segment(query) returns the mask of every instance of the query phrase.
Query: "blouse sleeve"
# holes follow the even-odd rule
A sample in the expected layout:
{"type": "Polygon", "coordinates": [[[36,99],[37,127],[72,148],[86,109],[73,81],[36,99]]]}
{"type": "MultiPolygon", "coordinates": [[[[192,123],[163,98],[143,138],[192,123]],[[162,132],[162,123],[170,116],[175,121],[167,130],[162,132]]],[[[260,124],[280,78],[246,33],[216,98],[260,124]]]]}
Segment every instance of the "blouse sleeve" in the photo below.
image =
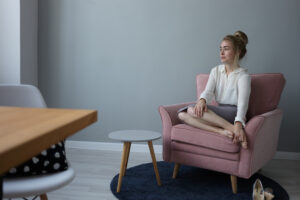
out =
{"type": "Polygon", "coordinates": [[[251,79],[250,75],[246,74],[247,75],[243,75],[238,81],[238,95],[237,110],[237,114],[235,118],[235,122],[238,121],[242,123],[243,127],[245,127],[246,115],[248,108],[249,99],[251,90],[251,79]]]}
{"type": "Polygon", "coordinates": [[[215,95],[214,93],[216,85],[216,73],[217,67],[216,67],[212,69],[209,76],[208,82],[207,82],[205,90],[202,92],[199,98],[200,100],[201,98],[205,99],[207,104],[209,104],[211,102],[215,95]]]}

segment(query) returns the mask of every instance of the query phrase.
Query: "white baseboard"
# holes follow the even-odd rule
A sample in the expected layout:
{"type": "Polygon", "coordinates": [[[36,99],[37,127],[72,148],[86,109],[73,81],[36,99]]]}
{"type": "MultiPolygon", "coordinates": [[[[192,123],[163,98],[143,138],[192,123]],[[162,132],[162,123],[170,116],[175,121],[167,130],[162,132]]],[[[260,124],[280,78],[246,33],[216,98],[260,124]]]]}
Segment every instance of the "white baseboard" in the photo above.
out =
{"type": "MultiPolygon", "coordinates": [[[[96,150],[117,151],[122,151],[123,149],[123,144],[121,143],[117,143],[97,142],[77,141],[67,140],[66,144],[66,148],[86,149],[89,150],[96,150]]],[[[277,151],[273,159],[297,160],[300,160],[300,153],[296,152],[287,152],[277,151]]],[[[148,152],[149,150],[148,145],[144,143],[132,143],[130,152],[148,152]]],[[[153,144],[155,153],[162,153],[162,145],[154,145],[153,144]]]]}
{"type": "Polygon", "coordinates": [[[278,159],[293,160],[300,160],[300,153],[296,152],[287,152],[277,151],[274,157],[274,159],[278,159]]]}

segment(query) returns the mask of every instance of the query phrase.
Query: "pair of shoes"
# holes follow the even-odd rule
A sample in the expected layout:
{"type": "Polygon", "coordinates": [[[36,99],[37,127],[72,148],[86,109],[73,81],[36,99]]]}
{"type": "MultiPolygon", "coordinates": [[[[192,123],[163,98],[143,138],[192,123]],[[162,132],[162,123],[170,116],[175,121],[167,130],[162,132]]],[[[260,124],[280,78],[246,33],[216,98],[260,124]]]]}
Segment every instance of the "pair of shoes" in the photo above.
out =
{"type": "Polygon", "coordinates": [[[260,180],[258,179],[256,179],[255,183],[254,181],[253,190],[253,200],[272,200],[274,197],[273,190],[270,188],[266,188],[264,189],[262,184],[260,180]]]}

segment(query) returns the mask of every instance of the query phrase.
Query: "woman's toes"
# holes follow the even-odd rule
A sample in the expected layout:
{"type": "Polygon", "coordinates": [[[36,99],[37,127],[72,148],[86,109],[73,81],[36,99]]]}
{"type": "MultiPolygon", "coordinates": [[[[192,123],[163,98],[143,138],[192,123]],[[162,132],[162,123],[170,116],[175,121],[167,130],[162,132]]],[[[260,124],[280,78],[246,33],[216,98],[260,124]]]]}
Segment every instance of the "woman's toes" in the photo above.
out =
{"type": "Polygon", "coordinates": [[[242,136],[241,144],[242,148],[247,149],[248,147],[247,143],[247,139],[245,133],[243,133],[242,136]]]}
{"type": "Polygon", "coordinates": [[[243,142],[244,138],[242,134],[238,137],[239,142],[243,142]]]}
{"type": "Polygon", "coordinates": [[[242,148],[247,149],[248,148],[247,141],[242,141],[241,144],[242,148]]]}
{"type": "Polygon", "coordinates": [[[230,138],[233,138],[233,133],[231,131],[225,130],[224,131],[225,135],[230,138]]]}

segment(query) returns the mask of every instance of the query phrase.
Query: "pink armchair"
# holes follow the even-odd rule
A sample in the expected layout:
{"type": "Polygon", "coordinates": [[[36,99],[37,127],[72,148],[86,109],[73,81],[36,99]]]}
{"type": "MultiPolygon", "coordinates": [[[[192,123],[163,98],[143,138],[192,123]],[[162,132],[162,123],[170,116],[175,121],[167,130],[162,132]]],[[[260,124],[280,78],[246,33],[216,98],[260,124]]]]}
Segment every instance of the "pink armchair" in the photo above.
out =
{"type": "MultiPolygon", "coordinates": [[[[235,144],[228,138],[219,134],[198,129],[182,123],[177,116],[177,110],[185,106],[194,102],[159,107],[159,111],[162,119],[163,135],[163,157],[164,161],[175,163],[173,178],[175,178],[179,170],[180,164],[198,167],[226,173],[231,175],[232,189],[233,193],[237,193],[237,177],[245,178],[249,178],[271,160],[276,151],[281,121],[283,115],[283,111],[277,107],[285,84],[284,75],[277,73],[271,74],[255,74],[251,75],[251,92],[247,116],[247,121],[245,129],[248,141],[248,149],[242,149],[239,145],[235,144]]],[[[204,89],[208,79],[209,74],[200,74],[196,76],[197,82],[197,98],[204,89]]]]}

